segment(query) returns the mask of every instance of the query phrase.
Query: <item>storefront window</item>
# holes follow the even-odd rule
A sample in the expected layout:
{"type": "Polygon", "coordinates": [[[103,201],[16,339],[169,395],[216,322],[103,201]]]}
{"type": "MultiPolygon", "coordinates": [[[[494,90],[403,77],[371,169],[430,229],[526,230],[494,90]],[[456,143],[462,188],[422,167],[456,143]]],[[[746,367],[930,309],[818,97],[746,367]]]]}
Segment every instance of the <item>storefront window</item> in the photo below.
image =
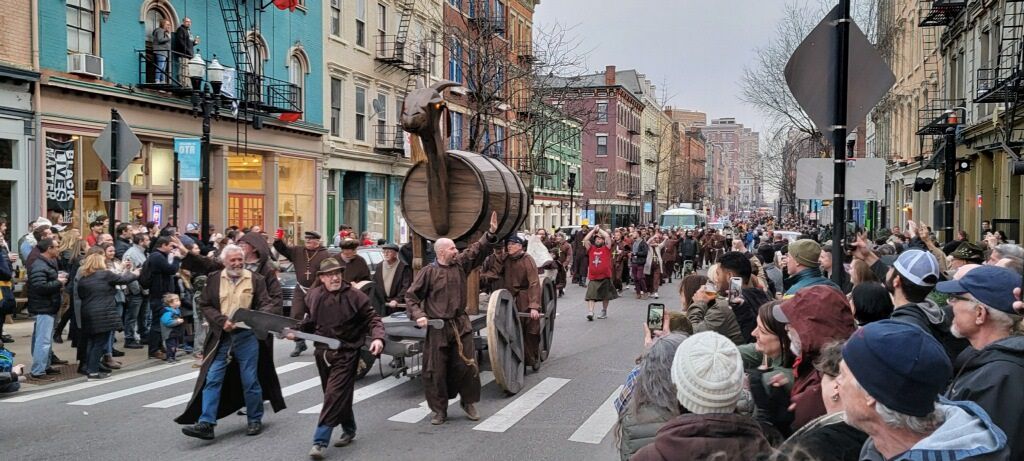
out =
{"type": "Polygon", "coordinates": [[[361,222],[360,218],[362,205],[362,192],[364,173],[348,172],[344,175],[343,190],[343,198],[342,219],[341,224],[345,224],[351,226],[355,231],[360,231],[361,222]]]}
{"type": "Polygon", "coordinates": [[[387,193],[386,191],[387,177],[379,175],[367,175],[366,182],[367,212],[366,211],[367,226],[365,230],[371,233],[371,236],[374,240],[382,238],[385,234],[387,217],[386,200],[387,193]]]}
{"type": "Polygon", "coordinates": [[[261,156],[257,155],[232,154],[227,157],[228,165],[228,188],[235,190],[255,190],[262,191],[264,186],[263,179],[263,160],[261,156]]]}
{"type": "Polygon", "coordinates": [[[280,157],[278,163],[278,227],[283,228],[289,241],[298,242],[302,234],[306,230],[315,228],[315,207],[314,202],[315,182],[315,166],[314,161],[294,158],[280,157]]]}
{"type": "Polygon", "coordinates": [[[150,178],[152,186],[162,186],[167,187],[172,186],[174,171],[173,147],[160,147],[154,146],[149,150],[150,154],[150,178]]]}
{"type": "Polygon", "coordinates": [[[77,147],[81,153],[78,157],[81,170],[81,189],[82,193],[81,208],[75,212],[79,228],[88,228],[88,224],[100,216],[106,216],[108,212],[106,203],[101,201],[99,192],[100,182],[108,180],[108,173],[98,156],[93,148],[93,144],[96,138],[82,136],[77,138],[77,147]]]}

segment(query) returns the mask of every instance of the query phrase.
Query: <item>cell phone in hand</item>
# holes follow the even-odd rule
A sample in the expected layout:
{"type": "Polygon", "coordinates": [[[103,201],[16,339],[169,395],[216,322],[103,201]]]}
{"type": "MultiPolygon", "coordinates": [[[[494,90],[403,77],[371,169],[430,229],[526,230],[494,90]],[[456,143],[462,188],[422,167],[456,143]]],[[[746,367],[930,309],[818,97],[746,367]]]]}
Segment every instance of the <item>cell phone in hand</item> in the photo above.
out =
{"type": "Polygon", "coordinates": [[[738,299],[740,295],[742,287],[742,278],[738,277],[731,277],[729,286],[728,295],[731,301],[738,299]]]}
{"type": "Polygon", "coordinates": [[[652,332],[660,330],[664,327],[663,326],[665,311],[665,305],[658,303],[652,303],[648,305],[647,320],[648,329],[652,332]]]}

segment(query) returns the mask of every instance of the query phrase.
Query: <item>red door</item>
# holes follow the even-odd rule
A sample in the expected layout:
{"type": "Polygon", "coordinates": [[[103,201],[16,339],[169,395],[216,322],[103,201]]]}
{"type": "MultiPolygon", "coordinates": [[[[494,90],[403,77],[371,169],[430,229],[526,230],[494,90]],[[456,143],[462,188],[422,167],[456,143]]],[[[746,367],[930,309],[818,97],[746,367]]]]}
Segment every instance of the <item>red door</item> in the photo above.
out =
{"type": "Polygon", "coordinates": [[[241,229],[250,228],[254,226],[263,226],[264,222],[263,212],[264,212],[264,195],[242,194],[229,194],[228,215],[228,226],[237,226],[241,229]]]}

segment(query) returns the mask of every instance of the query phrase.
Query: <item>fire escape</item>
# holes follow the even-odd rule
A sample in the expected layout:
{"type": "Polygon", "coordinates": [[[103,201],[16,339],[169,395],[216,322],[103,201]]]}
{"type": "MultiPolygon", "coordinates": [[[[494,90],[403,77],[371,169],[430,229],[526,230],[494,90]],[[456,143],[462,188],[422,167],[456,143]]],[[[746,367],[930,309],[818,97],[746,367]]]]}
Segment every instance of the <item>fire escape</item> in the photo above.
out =
{"type": "MultiPolygon", "coordinates": [[[[430,72],[434,57],[431,40],[422,39],[417,41],[410,40],[409,33],[416,0],[396,0],[396,10],[401,12],[397,31],[394,35],[380,34],[377,38],[375,58],[379,69],[386,73],[398,71],[407,73],[406,94],[415,89],[417,81],[430,72]]],[[[376,135],[375,150],[393,154],[404,152],[404,135],[401,124],[389,125],[379,122],[375,128],[376,135]]]]}
{"type": "Polygon", "coordinates": [[[1003,105],[1003,119],[1001,123],[1003,143],[1017,156],[1024,145],[1024,130],[1015,127],[1020,116],[1021,106],[1024,101],[1024,49],[1024,4],[1019,0],[1006,0],[1004,6],[998,55],[992,67],[977,69],[977,87],[975,103],[994,103],[1003,105]]]}
{"type": "Polygon", "coordinates": [[[916,159],[922,162],[922,168],[936,168],[936,163],[942,159],[935,154],[947,129],[956,127],[964,123],[961,115],[965,104],[956,82],[950,82],[948,91],[943,87],[939,61],[941,53],[939,45],[944,28],[953,25],[967,6],[967,0],[919,0],[919,21],[918,25],[921,29],[924,55],[923,69],[925,78],[923,105],[918,110],[917,134],[920,138],[920,154],[916,159]]]}

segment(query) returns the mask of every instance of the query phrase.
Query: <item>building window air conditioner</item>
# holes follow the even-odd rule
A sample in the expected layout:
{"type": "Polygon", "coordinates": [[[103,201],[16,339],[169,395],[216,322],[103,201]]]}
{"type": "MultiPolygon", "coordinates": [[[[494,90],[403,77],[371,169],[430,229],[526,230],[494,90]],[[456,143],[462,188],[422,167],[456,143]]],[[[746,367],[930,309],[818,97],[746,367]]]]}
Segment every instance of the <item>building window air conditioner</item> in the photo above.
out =
{"type": "Polygon", "coordinates": [[[91,76],[98,78],[102,78],[104,73],[103,64],[103,59],[98,56],[82,53],[68,54],[68,72],[75,74],[91,76]]]}

